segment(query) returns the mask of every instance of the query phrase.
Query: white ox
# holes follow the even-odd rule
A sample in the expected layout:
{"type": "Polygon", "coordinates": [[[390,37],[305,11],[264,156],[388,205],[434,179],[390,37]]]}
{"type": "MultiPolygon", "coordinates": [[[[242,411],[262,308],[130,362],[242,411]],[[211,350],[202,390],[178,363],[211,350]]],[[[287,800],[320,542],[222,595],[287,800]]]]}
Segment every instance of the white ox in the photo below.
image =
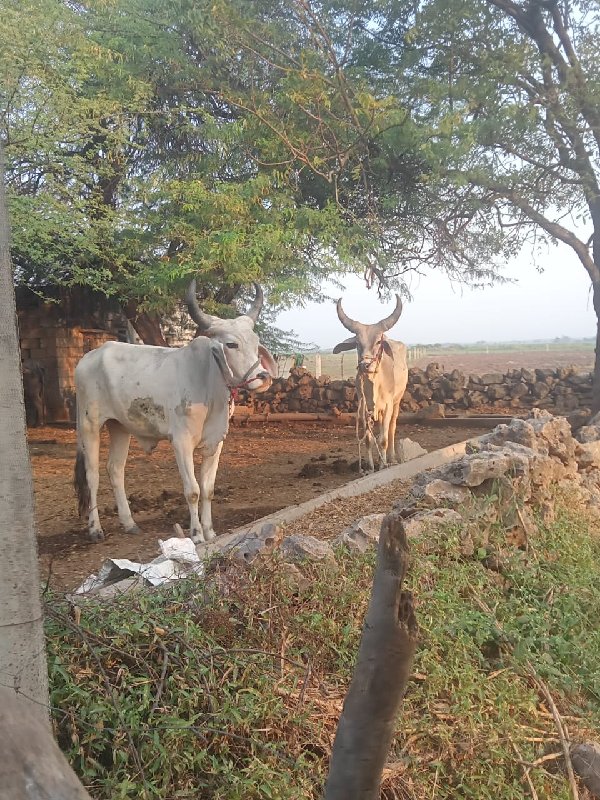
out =
{"type": "Polygon", "coordinates": [[[256,285],[256,298],[247,314],[226,320],[206,314],[198,307],[193,280],[186,295],[189,312],[202,335],[179,349],[109,342],[86,354],[77,365],[75,372],[77,399],[77,452],[74,480],[81,515],[88,515],[89,539],[94,542],[104,538],[97,507],[100,431],[105,423],[111,436],[107,469],[115,496],[120,522],[128,533],[140,532],[131,514],[124,486],[124,471],[132,434],[149,454],[163,438],[172,442],[190,513],[190,536],[196,542],[209,540],[215,537],[212,520],[211,502],[220,455],[229,424],[231,389],[242,386],[255,391],[267,390],[277,370],[272,357],[252,330],[262,306],[262,290],[256,285]],[[194,450],[201,451],[200,484],[195,480],[194,450]],[[197,511],[201,500],[200,520],[197,511]]]}
{"type": "MultiPolygon", "coordinates": [[[[377,448],[380,458],[380,468],[397,463],[395,444],[395,435],[401,400],[406,390],[408,378],[407,349],[403,343],[389,339],[384,335],[398,320],[402,312],[401,298],[396,294],[396,307],[391,315],[377,323],[368,325],[353,320],[347,316],[342,307],[341,299],[337,301],[337,313],[342,324],[355,335],[335,346],[333,352],[338,353],[347,350],[358,349],[358,367],[355,385],[358,399],[357,422],[357,434],[360,442],[366,439],[368,470],[374,471],[373,444],[377,448]]],[[[359,470],[362,468],[359,446],[359,470]]]]}

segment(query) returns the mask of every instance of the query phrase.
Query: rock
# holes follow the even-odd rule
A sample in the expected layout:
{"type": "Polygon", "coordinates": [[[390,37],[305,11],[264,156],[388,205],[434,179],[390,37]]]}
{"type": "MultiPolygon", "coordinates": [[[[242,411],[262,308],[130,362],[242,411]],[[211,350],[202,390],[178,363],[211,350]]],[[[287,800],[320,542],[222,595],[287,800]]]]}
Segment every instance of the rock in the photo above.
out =
{"type": "Polygon", "coordinates": [[[550,387],[544,382],[536,382],[532,388],[532,392],[535,397],[539,399],[544,399],[549,395],[550,391],[550,387]]]}
{"type": "Polygon", "coordinates": [[[442,504],[455,507],[461,506],[470,502],[472,498],[471,492],[465,487],[454,485],[448,481],[433,477],[420,484],[415,484],[411,493],[416,499],[423,501],[429,506],[436,506],[442,504]]]}
{"type": "Polygon", "coordinates": [[[574,771],[576,772],[585,786],[594,797],[600,797],[600,746],[592,742],[570,745],[570,755],[574,771]]]}
{"type": "Polygon", "coordinates": [[[416,538],[422,536],[434,528],[445,525],[462,523],[462,516],[457,512],[448,508],[441,508],[434,510],[419,512],[403,521],[405,533],[410,538],[416,538]]]}
{"type": "Polygon", "coordinates": [[[504,381],[504,376],[500,373],[486,373],[480,377],[481,383],[486,386],[497,384],[502,384],[504,381]]]}
{"type": "Polygon", "coordinates": [[[553,501],[549,499],[540,504],[539,509],[540,515],[542,520],[545,525],[549,525],[554,522],[555,518],[555,509],[553,501]]]}
{"type": "Polygon", "coordinates": [[[444,406],[440,403],[431,403],[431,404],[421,409],[417,414],[417,419],[445,418],[445,411],[444,406]]]}
{"type": "Polygon", "coordinates": [[[425,374],[428,380],[432,380],[438,377],[442,374],[442,370],[437,362],[432,362],[427,366],[425,370],[425,374]]]}
{"type": "Polygon", "coordinates": [[[600,440],[600,425],[595,424],[593,425],[586,425],[578,429],[575,437],[579,442],[584,443],[592,442],[600,440]]]}
{"type": "Polygon", "coordinates": [[[330,544],[311,536],[307,535],[294,534],[285,538],[281,544],[280,551],[284,560],[290,563],[300,563],[304,561],[328,561],[335,562],[335,556],[332,548],[330,544]]]}
{"type": "Polygon", "coordinates": [[[365,516],[356,521],[351,525],[344,529],[340,535],[334,541],[335,545],[343,544],[351,550],[362,553],[378,542],[382,522],[386,515],[382,513],[378,513],[365,516]]]}
{"type": "Polygon", "coordinates": [[[288,587],[293,591],[303,591],[310,586],[310,581],[301,571],[295,563],[284,563],[280,567],[281,573],[288,587]]]}
{"type": "Polygon", "coordinates": [[[487,444],[501,445],[507,442],[515,442],[531,449],[536,449],[537,443],[535,431],[532,425],[525,420],[516,418],[511,420],[509,424],[500,424],[489,433],[480,437],[474,445],[469,445],[469,450],[474,451],[483,450],[487,444]]]}
{"type": "Polygon", "coordinates": [[[202,559],[207,559],[217,556],[223,556],[239,562],[250,563],[260,556],[272,553],[281,543],[283,536],[283,529],[279,526],[272,523],[264,523],[259,527],[240,532],[219,536],[207,543],[201,543],[195,548],[202,559]]]}
{"type": "Polygon", "coordinates": [[[467,455],[441,469],[442,477],[448,480],[452,484],[470,487],[476,487],[491,479],[496,479],[509,473],[517,475],[528,471],[529,464],[526,456],[501,451],[497,452],[484,451],[480,452],[467,455]]]}
{"type": "Polygon", "coordinates": [[[537,438],[543,441],[549,455],[559,458],[563,463],[568,464],[574,460],[575,450],[575,442],[572,436],[570,425],[564,417],[555,417],[547,412],[533,409],[532,416],[527,420],[533,427],[537,438]]]}
{"type": "Polygon", "coordinates": [[[405,438],[398,441],[396,445],[397,458],[401,463],[418,457],[427,453],[428,451],[419,444],[408,438],[405,438]]]}
{"type": "Polygon", "coordinates": [[[580,469],[596,469],[600,468],[600,441],[589,441],[591,442],[577,443],[575,457],[580,469]]]}

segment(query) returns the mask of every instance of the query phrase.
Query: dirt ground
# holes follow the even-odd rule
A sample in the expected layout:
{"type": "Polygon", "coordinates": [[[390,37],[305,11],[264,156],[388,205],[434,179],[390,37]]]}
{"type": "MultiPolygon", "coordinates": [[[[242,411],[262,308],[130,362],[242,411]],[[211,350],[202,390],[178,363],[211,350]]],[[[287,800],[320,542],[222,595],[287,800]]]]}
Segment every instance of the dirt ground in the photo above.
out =
{"type": "MultiPolygon", "coordinates": [[[[132,441],[126,473],[126,487],[134,517],[143,531],[138,535],[126,535],[119,525],[112,493],[106,472],[107,436],[102,438],[99,510],[106,537],[105,541],[93,544],[86,541],[84,521],[77,517],[72,478],[75,449],[75,430],[59,426],[28,430],[34,478],[41,577],[53,588],[60,590],[74,589],[86,577],[98,569],[108,556],[146,561],[159,553],[157,539],[170,537],[176,521],[186,530],[188,517],[180,480],[170,445],[163,441],[150,457],[132,441]]],[[[299,423],[264,423],[245,427],[233,426],[225,442],[216,483],[213,510],[215,529],[220,534],[291,505],[303,502],[357,477],[350,469],[350,463],[358,458],[354,426],[338,427],[299,423]]],[[[423,425],[400,425],[397,436],[411,438],[430,451],[481,434],[481,427],[430,427],[423,425]]],[[[363,513],[371,513],[366,506],[363,513]]]]}
{"type": "Polygon", "coordinates": [[[575,366],[579,369],[593,369],[594,354],[593,350],[582,349],[520,350],[483,353],[463,352],[454,352],[449,354],[439,353],[429,353],[424,357],[413,362],[409,365],[424,368],[431,362],[437,362],[446,371],[458,369],[467,374],[475,374],[479,375],[489,372],[504,372],[510,369],[519,369],[523,368],[534,369],[555,369],[561,367],[575,366]]]}

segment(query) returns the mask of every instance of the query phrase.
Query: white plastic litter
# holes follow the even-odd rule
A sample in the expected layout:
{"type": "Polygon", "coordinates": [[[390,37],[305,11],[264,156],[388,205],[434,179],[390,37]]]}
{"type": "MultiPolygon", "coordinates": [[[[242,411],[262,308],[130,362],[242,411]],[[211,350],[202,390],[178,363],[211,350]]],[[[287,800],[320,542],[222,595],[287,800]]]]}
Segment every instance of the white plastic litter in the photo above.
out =
{"type": "Polygon", "coordinates": [[[147,564],[132,561],[128,559],[110,559],[106,560],[97,574],[92,574],[76,589],[75,594],[86,594],[122,580],[134,576],[138,576],[149,585],[158,586],[168,582],[180,579],[192,574],[204,575],[204,566],[191,539],[173,537],[166,540],[158,540],[162,555],[147,564]]]}
{"type": "Polygon", "coordinates": [[[159,539],[159,546],[164,557],[173,560],[184,563],[199,563],[201,560],[197,552],[194,542],[189,538],[173,537],[163,541],[159,539]]]}

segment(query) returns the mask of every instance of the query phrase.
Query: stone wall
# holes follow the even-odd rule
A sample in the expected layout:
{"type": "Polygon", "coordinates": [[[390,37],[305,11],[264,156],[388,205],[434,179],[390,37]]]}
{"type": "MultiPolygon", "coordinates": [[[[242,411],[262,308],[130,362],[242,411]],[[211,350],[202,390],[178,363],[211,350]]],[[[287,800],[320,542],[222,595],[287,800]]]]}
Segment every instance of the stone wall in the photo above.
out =
{"type": "MultiPolygon", "coordinates": [[[[563,414],[591,404],[591,374],[579,372],[573,367],[554,369],[512,369],[504,373],[489,373],[481,375],[466,375],[459,371],[445,372],[434,362],[425,369],[415,368],[409,369],[409,381],[402,405],[402,412],[414,412],[440,404],[445,412],[464,412],[468,410],[482,412],[510,408],[550,408],[563,414]]],[[[252,406],[257,413],[306,412],[352,412],[356,410],[356,393],[353,380],[331,380],[327,375],[316,378],[302,368],[291,369],[288,378],[277,378],[267,392],[253,395],[241,392],[239,403],[252,406]]]]}

